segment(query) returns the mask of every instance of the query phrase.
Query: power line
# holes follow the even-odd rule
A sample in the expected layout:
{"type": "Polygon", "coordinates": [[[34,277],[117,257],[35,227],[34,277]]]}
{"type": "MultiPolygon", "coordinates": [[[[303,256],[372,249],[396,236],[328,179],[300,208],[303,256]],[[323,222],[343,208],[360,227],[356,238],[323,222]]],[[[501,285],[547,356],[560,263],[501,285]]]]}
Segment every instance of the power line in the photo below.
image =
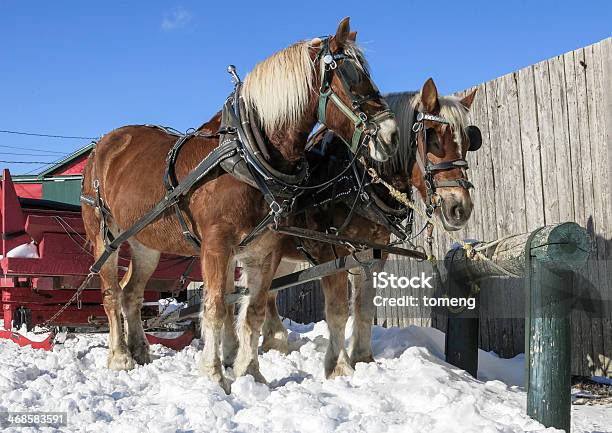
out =
{"type": "Polygon", "coordinates": [[[26,150],[36,151],[41,152],[53,154],[65,155],[66,153],[64,152],[47,150],[43,149],[35,148],[24,147],[20,146],[0,145],[0,147],[13,149],[26,150]]]}
{"type": "Polygon", "coordinates": [[[32,161],[14,161],[0,160],[0,163],[13,164],[34,164],[51,165],[56,163],[54,162],[32,161]]]}
{"type": "Polygon", "coordinates": [[[5,130],[0,130],[0,133],[4,133],[11,134],[31,136],[41,137],[56,138],[68,139],[91,140],[97,140],[98,137],[92,137],[74,136],[56,135],[37,133],[19,131],[5,130]]]}
{"type": "Polygon", "coordinates": [[[56,164],[65,159],[65,157],[61,157],[53,161],[48,163],[46,162],[41,162],[42,165],[37,166],[34,168],[26,172],[25,174],[30,174],[49,165],[53,165],[56,164]]]}
{"type": "MultiPolygon", "coordinates": [[[[0,152],[0,155],[22,156],[56,156],[54,155],[50,155],[42,153],[22,153],[4,152],[0,152]]],[[[68,155],[66,154],[61,154],[66,156],[68,155]]]]}

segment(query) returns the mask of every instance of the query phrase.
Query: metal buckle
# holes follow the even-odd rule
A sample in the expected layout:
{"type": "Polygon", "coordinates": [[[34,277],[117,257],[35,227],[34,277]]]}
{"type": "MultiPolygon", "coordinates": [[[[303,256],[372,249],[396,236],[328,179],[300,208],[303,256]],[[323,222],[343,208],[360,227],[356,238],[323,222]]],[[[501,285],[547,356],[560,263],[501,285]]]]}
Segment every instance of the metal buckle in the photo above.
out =
{"type": "Polygon", "coordinates": [[[273,214],[278,215],[279,215],[282,213],[283,207],[275,200],[271,202],[269,206],[273,214]]]}
{"type": "Polygon", "coordinates": [[[420,131],[423,126],[422,122],[418,121],[413,124],[412,130],[416,133],[420,131]]]}
{"type": "Polygon", "coordinates": [[[370,135],[375,136],[376,136],[379,130],[380,130],[380,126],[378,123],[374,122],[372,123],[370,123],[370,135]]]}

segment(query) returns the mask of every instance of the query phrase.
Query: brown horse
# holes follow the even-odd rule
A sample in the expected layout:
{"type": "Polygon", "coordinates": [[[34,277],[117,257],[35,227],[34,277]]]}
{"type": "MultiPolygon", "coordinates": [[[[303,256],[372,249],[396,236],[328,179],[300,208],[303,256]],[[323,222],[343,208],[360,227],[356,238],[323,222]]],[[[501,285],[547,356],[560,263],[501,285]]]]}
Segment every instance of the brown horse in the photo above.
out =
{"type": "MultiPolygon", "coordinates": [[[[190,190],[181,203],[182,210],[189,216],[190,230],[203,240],[200,252],[187,241],[172,210],[168,210],[130,240],[131,262],[129,271],[120,283],[118,279],[117,254],[113,253],[100,272],[104,308],[110,322],[108,367],[115,370],[132,369],[135,363],[150,363],[149,349],[140,317],[144,287],[157,266],[161,252],[187,256],[199,255],[206,291],[205,309],[202,314],[202,335],[206,343],[200,363],[200,370],[229,392],[229,385],[223,374],[220,349],[222,339],[224,362],[231,363],[235,355],[234,373],[238,376],[249,372],[262,381],[257,360],[257,344],[263,320],[266,301],[265,292],[258,289],[268,287],[280,259],[282,237],[267,231],[245,247],[239,248],[239,244],[268,213],[270,208],[259,191],[217,168],[213,175],[190,190]],[[252,295],[246,303],[254,318],[241,323],[239,348],[224,296],[233,289],[233,257],[240,257],[249,271],[248,283],[252,295]],[[126,335],[122,332],[121,313],[125,316],[126,335]]],[[[375,118],[389,109],[371,80],[362,52],[354,45],[347,18],[341,21],[334,37],[300,42],[280,51],[258,65],[245,79],[241,95],[259,120],[270,154],[269,165],[290,174],[303,155],[308,135],[319,119],[318,107],[322,70],[331,75],[328,88],[347,106],[357,110],[355,117],[375,118]],[[342,80],[337,72],[344,64],[354,73],[342,80]],[[352,105],[355,99],[367,95],[379,95],[364,100],[358,108],[352,105]],[[328,56],[320,55],[323,47],[327,50],[328,56]]],[[[164,179],[166,154],[178,138],[158,128],[146,126],[126,126],[108,133],[98,142],[87,163],[83,183],[83,196],[99,196],[109,211],[105,218],[109,231],[115,236],[129,227],[165,196],[164,179]]],[[[218,139],[203,134],[195,136],[184,144],[175,165],[176,176],[180,181],[219,144],[218,139]]],[[[397,145],[397,126],[394,119],[387,118],[376,125],[378,139],[369,141],[369,156],[382,161],[391,156],[397,145]]],[[[98,207],[83,206],[83,217],[88,237],[92,243],[96,258],[103,254],[105,247],[102,212],[98,207]]],[[[324,115],[327,126],[349,143],[356,127],[354,120],[334,104],[328,104],[324,115]]],[[[211,133],[220,129],[220,118],[219,113],[200,129],[211,133]]]]}
{"type": "MultiPolygon", "coordinates": [[[[402,192],[409,193],[413,185],[417,189],[424,202],[432,201],[437,216],[447,230],[458,230],[466,224],[472,211],[472,203],[468,188],[466,168],[463,164],[466,152],[480,147],[480,134],[467,124],[467,115],[476,91],[461,99],[454,97],[439,97],[434,81],[429,79],[424,85],[420,93],[411,92],[387,95],[386,99],[396,116],[400,130],[400,146],[397,154],[389,161],[381,163],[369,160],[369,165],[375,166],[381,177],[402,192]],[[426,187],[426,176],[417,160],[419,157],[434,168],[430,182],[438,187],[429,194],[426,187]],[[417,113],[429,113],[434,120],[423,120],[419,128],[425,128],[427,135],[413,131],[417,113]]],[[[374,311],[373,299],[362,299],[363,276],[360,269],[354,269],[352,273],[354,322],[348,355],[344,347],[344,334],[349,310],[347,296],[347,272],[321,279],[325,298],[325,313],[330,335],[325,361],[326,377],[350,374],[357,362],[373,361],[371,347],[371,327],[374,311]]],[[[324,231],[330,227],[341,227],[349,214],[352,199],[345,199],[344,204],[338,203],[332,208],[328,205],[308,209],[299,221],[309,229],[324,231]]],[[[287,333],[279,318],[275,293],[268,298],[266,319],[263,330],[264,339],[263,346],[264,350],[274,349],[287,351],[287,333]]],[[[382,225],[358,214],[353,216],[341,235],[386,244],[390,241],[390,231],[382,225]]],[[[334,251],[330,245],[314,241],[304,240],[303,245],[308,253],[319,263],[350,254],[348,248],[336,247],[334,251]]],[[[292,272],[291,262],[304,262],[304,257],[296,248],[296,240],[288,238],[284,244],[284,259],[278,274],[292,272]]],[[[373,185],[374,191],[389,209],[396,210],[398,205],[382,186],[373,185]]],[[[336,144],[332,140],[330,153],[336,153],[336,144]]],[[[319,138],[314,148],[320,146],[323,139],[319,138]]]]}

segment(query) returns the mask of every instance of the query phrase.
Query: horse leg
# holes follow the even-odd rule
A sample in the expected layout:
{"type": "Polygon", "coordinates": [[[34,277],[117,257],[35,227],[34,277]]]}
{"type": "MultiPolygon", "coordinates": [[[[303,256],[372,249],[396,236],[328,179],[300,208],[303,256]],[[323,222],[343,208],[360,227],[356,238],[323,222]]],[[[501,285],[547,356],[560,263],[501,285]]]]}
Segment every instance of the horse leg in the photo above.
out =
{"type": "MultiPolygon", "coordinates": [[[[108,368],[114,370],[130,370],[134,368],[134,361],[130,353],[123,334],[121,315],[121,290],[118,279],[118,253],[114,251],[102,267],[99,274],[101,282],[101,287],[103,299],[103,306],[108,319],[109,333],[109,353],[107,363],[108,368]]],[[[104,251],[104,241],[99,234],[94,239],[95,247],[95,254],[96,260],[104,251]]]]}
{"type": "Polygon", "coordinates": [[[322,286],[325,298],[325,306],[326,320],[330,333],[328,346],[325,355],[324,365],[326,378],[333,378],[337,376],[352,374],[354,370],[351,366],[344,346],[345,338],[345,329],[348,318],[348,308],[347,287],[348,281],[346,272],[341,272],[322,279],[322,286]]]}
{"type": "Polygon", "coordinates": [[[257,382],[266,383],[265,379],[260,372],[258,360],[258,344],[262,326],[265,318],[265,310],[268,290],[280,259],[276,254],[270,253],[263,260],[256,258],[250,257],[244,261],[247,272],[247,286],[249,290],[249,296],[245,296],[241,301],[238,323],[237,325],[239,342],[239,348],[234,367],[234,372],[237,377],[248,374],[252,375],[257,382]]]}
{"type": "MultiPolygon", "coordinates": [[[[223,331],[221,351],[224,367],[232,367],[236,357],[238,349],[238,340],[235,328],[234,315],[235,317],[235,304],[226,305],[226,313],[223,325],[223,331]]],[[[230,293],[234,291],[235,286],[234,281],[234,275],[235,263],[232,263],[230,271],[228,272],[226,286],[226,293],[230,293]]]]}
{"type": "Polygon", "coordinates": [[[280,318],[277,307],[277,292],[272,292],[267,294],[266,307],[266,312],[265,319],[262,330],[263,337],[262,350],[266,352],[273,349],[285,354],[289,353],[288,340],[288,333],[280,318]]]}
{"type": "Polygon", "coordinates": [[[227,240],[228,235],[216,226],[212,226],[202,237],[207,240],[202,244],[201,257],[201,266],[206,288],[206,297],[203,311],[201,315],[202,327],[202,334],[205,344],[199,365],[202,374],[217,382],[226,393],[230,393],[230,386],[224,375],[220,355],[223,327],[227,314],[227,308],[225,300],[228,273],[233,274],[233,269],[229,269],[233,266],[232,255],[227,240]]]}
{"type": "MultiPolygon", "coordinates": [[[[349,346],[349,351],[351,366],[353,367],[359,362],[373,362],[374,360],[372,353],[371,338],[371,332],[375,309],[374,303],[375,291],[371,273],[365,274],[363,268],[354,268],[351,275],[353,322],[353,326],[349,346]]],[[[372,272],[381,271],[384,264],[377,264],[372,268],[372,272]]]]}
{"type": "MultiPolygon", "coordinates": [[[[273,349],[285,354],[289,353],[288,338],[288,333],[280,318],[277,307],[277,292],[272,292],[268,294],[266,305],[266,315],[262,330],[263,337],[262,350],[266,352],[273,349]]],[[[276,272],[275,277],[283,276],[294,272],[299,268],[296,263],[285,261],[281,261],[276,272]]]]}
{"type": "Polygon", "coordinates": [[[146,364],[151,362],[149,350],[149,345],[142,325],[141,312],[144,296],[144,290],[147,283],[159,263],[160,252],[146,247],[133,239],[129,241],[131,248],[131,257],[130,270],[124,279],[122,293],[122,307],[126,325],[127,342],[128,348],[134,360],[139,364],[146,364]]]}

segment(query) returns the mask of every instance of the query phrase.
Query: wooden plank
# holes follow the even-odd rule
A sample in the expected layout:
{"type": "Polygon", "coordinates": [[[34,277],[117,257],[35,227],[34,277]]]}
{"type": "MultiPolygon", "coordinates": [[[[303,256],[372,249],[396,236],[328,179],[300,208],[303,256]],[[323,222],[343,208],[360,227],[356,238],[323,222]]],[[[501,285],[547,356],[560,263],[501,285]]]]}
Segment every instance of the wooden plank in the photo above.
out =
{"type": "MultiPolygon", "coordinates": [[[[589,125],[588,99],[585,68],[586,64],[584,54],[584,49],[574,50],[574,71],[575,71],[578,114],[578,127],[581,145],[580,150],[582,166],[581,170],[584,205],[582,219],[591,236],[595,240],[595,225],[593,217],[594,203],[593,176],[591,150],[591,141],[589,125]]],[[[594,345],[594,340],[591,328],[591,318],[584,313],[581,324],[582,330],[581,336],[584,346],[582,353],[586,358],[587,365],[585,369],[590,369],[589,360],[593,361],[594,345]]],[[[590,259],[585,269],[585,276],[593,285],[598,286],[596,267],[590,259]]]]}
{"type": "MultiPolygon", "coordinates": [[[[606,213],[606,219],[605,226],[607,229],[604,236],[607,241],[605,242],[606,274],[607,290],[604,294],[608,300],[612,300],[612,262],[609,260],[612,255],[612,190],[611,186],[612,176],[612,151],[609,146],[612,141],[612,36],[599,43],[600,47],[600,53],[599,57],[601,65],[601,91],[604,95],[601,98],[602,105],[601,116],[601,123],[603,126],[603,143],[608,145],[604,146],[607,157],[602,157],[603,162],[607,160],[606,171],[607,177],[605,185],[607,185],[607,192],[605,192],[603,208],[606,213]]],[[[612,309],[610,309],[607,316],[603,320],[604,352],[608,358],[608,369],[605,373],[612,378],[612,309]]]]}
{"type": "MultiPolygon", "coordinates": [[[[592,45],[584,49],[586,66],[585,70],[587,88],[591,153],[592,157],[594,204],[593,211],[594,228],[596,233],[595,244],[597,249],[594,262],[598,289],[600,296],[604,298],[608,283],[606,277],[605,254],[606,247],[607,215],[609,209],[605,208],[605,198],[611,189],[607,177],[609,167],[605,166],[607,149],[608,147],[604,141],[604,129],[601,123],[604,97],[602,91],[603,84],[601,80],[602,66],[599,60],[600,51],[598,45],[592,45]]],[[[602,316],[599,314],[591,318],[591,326],[593,337],[593,359],[597,370],[601,370],[599,365],[601,359],[605,358],[604,349],[602,316]]]]}
{"type": "Polygon", "coordinates": [[[569,138],[568,123],[568,114],[566,96],[565,76],[564,63],[561,55],[547,61],[550,81],[551,100],[552,127],[554,136],[555,158],[555,165],[556,169],[552,172],[546,174],[556,176],[559,218],[557,222],[572,221],[574,214],[574,204],[572,182],[571,174],[572,170],[571,163],[571,147],[569,138]]]}
{"type": "MultiPolygon", "coordinates": [[[[489,240],[498,238],[497,215],[496,210],[498,206],[496,202],[497,198],[497,188],[494,163],[496,144],[498,138],[497,131],[490,129],[497,124],[497,105],[490,100],[495,93],[491,90],[495,83],[489,82],[483,85],[481,90],[482,104],[477,106],[480,118],[478,123],[483,135],[483,146],[478,152],[478,165],[477,169],[482,180],[480,199],[479,205],[475,209],[479,216],[478,220],[482,228],[481,240],[489,240]]],[[[491,305],[494,305],[495,300],[488,287],[483,287],[480,297],[480,343],[485,350],[495,350],[493,329],[495,320],[491,317],[491,305]]]]}
{"type": "MultiPolygon", "coordinates": [[[[574,213],[573,220],[585,227],[587,221],[585,215],[585,190],[583,186],[582,168],[583,164],[581,135],[579,121],[579,100],[578,82],[576,78],[576,52],[570,52],[563,55],[564,70],[566,90],[566,100],[568,116],[568,135],[571,152],[570,156],[571,170],[572,195],[574,204],[574,213]]],[[[590,353],[591,344],[589,331],[584,336],[583,325],[588,325],[585,311],[572,311],[572,328],[574,332],[572,338],[576,347],[573,353],[572,368],[573,372],[583,372],[588,371],[587,353],[590,353]]],[[[581,273],[586,275],[587,270],[581,273]]]]}
{"type": "MultiPolygon", "coordinates": [[[[488,145],[491,179],[490,190],[487,198],[492,198],[490,205],[493,209],[494,219],[489,220],[488,216],[482,218],[488,220],[488,229],[491,233],[489,239],[495,239],[510,231],[504,218],[497,218],[497,215],[505,215],[504,204],[508,202],[508,198],[505,192],[505,180],[502,174],[504,167],[502,156],[504,149],[500,132],[501,128],[499,110],[501,106],[498,89],[501,79],[485,82],[486,107],[487,111],[489,147],[488,145]]],[[[480,316],[481,320],[481,326],[485,331],[486,337],[482,339],[488,341],[487,350],[500,351],[497,312],[499,303],[492,288],[494,287],[491,282],[486,282],[482,287],[480,316]]]]}
{"type": "Polygon", "coordinates": [[[539,120],[539,140],[541,145],[542,163],[542,171],[544,174],[542,182],[544,204],[543,211],[546,224],[559,222],[559,206],[557,185],[555,172],[556,168],[556,148],[554,140],[554,135],[552,115],[551,92],[548,66],[546,62],[541,62],[533,66],[535,90],[539,120]]]}
{"type": "MultiPolygon", "coordinates": [[[[498,149],[502,164],[496,172],[496,177],[501,181],[499,187],[504,189],[503,213],[497,215],[504,215],[505,226],[501,236],[527,232],[527,218],[526,195],[522,145],[521,140],[521,119],[519,105],[517,81],[517,74],[513,73],[498,79],[498,111],[501,145],[498,149]]],[[[515,302],[510,283],[506,281],[495,282],[498,288],[503,286],[504,290],[499,290],[493,307],[498,329],[496,339],[500,355],[509,357],[513,354],[511,349],[513,345],[511,341],[513,333],[513,322],[510,317],[515,302]]]]}
{"type": "MultiPolygon", "coordinates": [[[[610,82],[612,69],[612,38],[609,38],[593,46],[595,60],[596,82],[597,95],[596,100],[600,132],[598,140],[598,157],[601,187],[600,195],[601,203],[601,229],[598,239],[598,250],[600,254],[599,258],[602,271],[600,275],[602,298],[606,300],[612,300],[612,263],[609,259],[612,255],[612,190],[611,186],[612,180],[612,152],[610,148],[612,123],[612,83],[610,82]]],[[[603,358],[600,362],[608,368],[600,374],[606,373],[612,378],[612,309],[608,309],[606,316],[602,317],[603,358]]]]}
{"type": "Polygon", "coordinates": [[[541,156],[540,151],[547,146],[543,146],[541,133],[547,129],[539,124],[547,121],[546,114],[542,112],[542,105],[546,105],[547,101],[541,94],[543,90],[541,72],[542,66],[539,64],[533,67],[521,69],[516,75],[517,79],[520,125],[520,136],[523,164],[524,176],[525,180],[524,191],[526,206],[526,224],[528,229],[534,229],[546,224],[545,207],[549,192],[545,187],[543,195],[543,183],[547,184],[548,171],[542,169],[551,163],[542,161],[547,155],[541,156]],[[540,78],[540,86],[535,85],[534,75],[540,78]]]}

